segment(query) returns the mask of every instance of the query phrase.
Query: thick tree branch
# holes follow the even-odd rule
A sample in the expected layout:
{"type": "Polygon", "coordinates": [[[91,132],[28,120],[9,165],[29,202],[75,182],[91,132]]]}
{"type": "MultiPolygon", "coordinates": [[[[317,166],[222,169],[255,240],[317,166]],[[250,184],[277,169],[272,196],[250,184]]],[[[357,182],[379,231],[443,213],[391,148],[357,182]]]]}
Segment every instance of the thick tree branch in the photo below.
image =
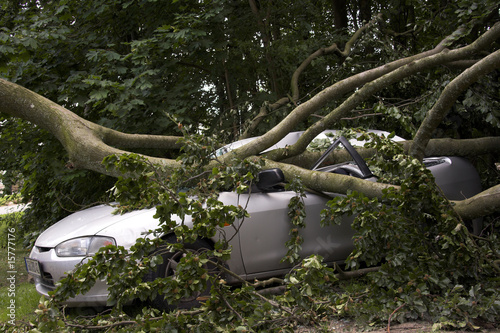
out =
{"type": "MultiPolygon", "coordinates": [[[[240,137],[240,139],[248,138],[266,116],[271,112],[291,102],[296,105],[300,97],[299,86],[299,79],[301,75],[314,59],[334,53],[338,54],[342,57],[347,57],[350,53],[353,47],[353,45],[367,28],[375,22],[380,16],[379,16],[371,22],[366,24],[355,32],[346,44],[342,51],[335,43],[328,47],[319,49],[307,57],[295,71],[292,76],[291,85],[292,97],[285,97],[272,104],[262,106],[259,111],[259,114],[253,119],[240,137]]],[[[249,2],[252,4],[253,0],[249,2]]]]}
{"type": "MultiPolygon", "coordinates": [[[[362,193],[371,198],[375,197],[382,198],[384,189],[392,188],[399,189],[399,187],[393,185],[374,182],[344,175],[307,170],[293,165],[266,160],[266,168],[280,168],[284,174],[286,179],[292,179],[296,177],[300,177],[305,187],[313,189],[318,192],[346,194],[350,191],[357,191],[362,193]]],[[[460,215],[462,219],[468,220],[500,212],[500,184],[478,194],[471,198],[460,201],[452,201],[455,211],[460,215]]]]}
{"type": "Polygon", "coordinates": [[[366,24],[356,31],[346,44],[343,51],[338,47],[336,43],[326,48],[322,48],[316,51],[306,58],[296,70],[292,76],[291,84],[292,96],[292,100],[295,104],[299,99],[300,94],[299,92],[298,81],[300,76],[310,64],[313,60],[322,56],[328,55],[333,53],[337,53],[339,55],[344,58],[348,56],[352,49],[354,44],[359,38],[366,29],[373,24],[376,20],[380,18],[380,15],[370,22],[366,24]]]}
{"type": "Polygon", "coordinates": [[[281,169],[285,175],[285,179],[292,179],[296,177],[300,177],[305,187],[313,189],[319,192],[329,192],[333,193],[346,194],[350,191],[356,191],[364,193],[367,197],[376,197],[381,198],[383,194],[383,189],[394,188],[399,188],[397,186],[369,181],[354,177],[326,172],[313,171],[288,164],[271,161],[266,159],[265,164],[265,169],[277,168],[281,169]]]}
{"type": "Polygon", "coordinates": [[[456,212],[459,214],[461,218],[465,220],[469,220],[480,217],[485,216],[496,213],[500,213],[500,185],[497,185],[486,190],[468,199],[460,201],[453,201],[455,213],[456,212]]]}
{"type": "MultiPolygon", "coordinates": [[[[447,44],[453,40],[454,36],[453,34],[443,39],[434,49],[413,56],[397,60],[388,64],[355,75],[336,83],[317,94],[309,100],[297,107],[275,127],[257,140],[253,142],[251,146],[247,145],[239,149],[237,153],[243,155],[250,156],[264,150],[277,142],[300,123],[305,120],[312,114],[330,102],[361,86],[414,61],[428,57],[442,52],[447,44]]],[[[469,52],[464,52],[467,57],[475,51],[487,48],[497,38],[500,33],[500,24],[497,24],[482,36],[472,45],[468,47],[469,52]]],[[[321,131],[320,127],[306,134],[300,145],[295,148],[293,154],[297,154],[304,150],[307,145],[315,136],[317,130],[321,131]]],[[[272,159],[279,159],[291,156],[290,151],[277,151],[272,159]]],[[[455,59],[452,57],[447,61],[454,61],[462,58],[455,59]]]]}
{"type": "Polygon", "coordinates": [[[422,161],[425,154],[425,149],[436,128],[440,125],[442,121],[461,93],[482,76],[500,67],[500,49],[475,64],[471,67],[467,69],[446,86],[436,103],[428,113],[417,132],[413,140],[413,143],[409,151],[412,156],[422,161]]]}
{"type": "MultiPolygon", "coordinates": [[[[500,137],[483,137],[472,139],[452,139],[448,138],[436,139],[431,139],[425,150],[425,157],[442,156],[454,156],[469,157],[478,156],[486,154],[495,154],[500,155],[500,137]]],[[[321,156],[321,152],[312,152],[306,151],[298,155],[285,159],[279,162],[291,164],[304,168],[310,168],[317,160],[321,156]]],[[[329,164],[333,164],[340,163],[352,160],[352,158],[346,150],[339,150],[331,152],[325,162],[329,164]]],[[[372,157],[376,151],[371,148],[356,147],[357,152],[365,159],[372,157]]],[[[413,142],[412,140],[408,140],[397,143],[403,146],[404,150],[408,152],[413,142]]],[[[266,153],[264,156],[267,157],[266,153]]]]}
{"type": "MultiPolygon", "coordinates": [[[[26,120],[52,133],[61,143],[69,155],[71,165],[76,168],[86,169],[113,176],[119,175],[115,170],[106,170],[102,164],[102,160],[107,156],[115,154],[122,154],[127,152],[109,145],[114,144],[127,148],[142,147],[151,147],[154,141],[163,148],[178,148],[177,139],[172,137],[127,134],[114,131],[88,121],[57,104],[27,89],[10,82],[0,79],[0,112],[26,120]]],[[[177,162],[153,157],[146,157],[154,163],[177,165],[177,162]]]]}
{"type": "MultiPolygon", "coordinates": [[[[469,139],[452,139],[448,138],[436,139],[431,139],[426,147],[425,152],[424,151],[426,157],[433,156],[441,156],[445,155],[452,156],[464,156],[462,157],[477,156],[487,154],[500,154],[500,137],[481,137],[483,138],[469,139]]],[[[408,152],[414,141],[405,141],[401,143],[407,152],[408,152]]]]}
{"type": "Polygon", "coordinates": [[[177,142],[181,137],[173,136],[152,135],[142,134],[130,134],[117,131],[100,126],[98,130],[104,143],[114,147],[123,148],[150,148],[172,150],[181,148],[181,145],[177,142]]]}
{"type": "MultiPolygon", "coordinates": [[[[296,143],[285,151],[276,151],[271,158],[274,160],[298,154],[305,150],[307,146],[318,134],[332,126],[357,106],[375,93],[407,77],[434,66],[453,61],[466,58],[475,53],[490,46],[492,42],[500,37],[500,24],[497,24],[471,44],[467,46],[451,51],[442,52],[432,55],[423,56],[418,60],[412,61],[408,63],[381,74],[378,78],[371,80],[352,95],[338,107],[325,117],[310,127],[296,143]],[[281,152],[282,156],[278,156],[281,152]]],[[[279,128],[278,125],[275,129],[279,128]]]]}

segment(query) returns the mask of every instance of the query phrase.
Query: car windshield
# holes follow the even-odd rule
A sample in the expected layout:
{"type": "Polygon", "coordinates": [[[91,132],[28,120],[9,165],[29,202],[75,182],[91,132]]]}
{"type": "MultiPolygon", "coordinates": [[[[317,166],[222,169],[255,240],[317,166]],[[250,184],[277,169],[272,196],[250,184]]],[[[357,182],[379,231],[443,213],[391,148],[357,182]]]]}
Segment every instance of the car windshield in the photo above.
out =
{"type": "Polygon", "coordinates": [[[321,156],[312,167],[311,170],[340,173],[342,174],[351,175],[364,179],[372,177],[373,175],[361,155],[356,150],[349,140],[342,136],[338,137],[340,138],[335,139],[328,149],[321,156]],[[324,165],[326,160],[327,162],[329,156],[342,145],[353,158],[353,162],[348,162],[334,165],[330,167],[324,165]]]}
{"type": "MultiPolygon", "coordinates": [[[[307,149],[315,151],[323,151],[331,145],[337,137],[341,135],[341,130],[325,130],[312,140],[307,149]]],[[[275,144],[267,149],[261,152],[262,154],[279,148],[285,148],[296,143],[305,131],[299,131],[297,132],[290,132],[285,137],[275,144]]],[[[216,150],[215,155],[217,157],[225,154],[231,151],[241,147],[249,143],[258,138],[259,137],[253,137],[233,142],[216,150]]],[[[353,146],[361,147],[364,146],[365,141],[361,141],[354,138],[347,141],[353,146]]],[[[367,131],[379,135],[383,135],[387,136],[391,133],[385,131],[377,130],[369,130],[367,131]]],[[[395,141],[403,141],[406,139],[396,136],[392,139],[395,141]]]]}

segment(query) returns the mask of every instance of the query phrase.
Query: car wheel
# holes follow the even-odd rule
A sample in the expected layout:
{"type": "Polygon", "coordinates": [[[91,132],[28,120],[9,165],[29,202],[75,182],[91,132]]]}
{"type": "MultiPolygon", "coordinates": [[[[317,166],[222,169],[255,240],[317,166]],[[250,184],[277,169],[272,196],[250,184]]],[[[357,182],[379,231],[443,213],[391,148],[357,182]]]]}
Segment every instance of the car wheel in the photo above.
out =
{"type": "MultiPolygon", "coordinates": [[[[143,280],[147,282],[156,280],[158,278],[162,278],[176,275],[176,268],[181,259],[186,256],[186,253],[181,251],[171,252],[167,252],[164,248],[160,248],[152,253],[152,256],[161,255],[163,259],[162,264],[156,266],[156,269],[149,272],[144,276],[143,280]]],[[[166,301],[163,295],[158,295],[155,299],[150,302],[152,306],[158,309],[168,311],[175,309],[187,309],[199,306],[201,301],[210,293],[211,284],[209,283],[204,291],[196,293],[188,297],[180,299],[178,302],[173,304],[166,301]]],[[[195,253],[200,253],[204,251],[213,249],[209,242],[203,240],[198,240],[191,244],[185,244],[185,250],[195,253]]],[[[212,275],[216,275],[218,272],[215,265],[208,263],[204,268],[212,275]]],[[[175,237],[170,237],[165,240],[169,243],[176,242],[175,237]]]]}

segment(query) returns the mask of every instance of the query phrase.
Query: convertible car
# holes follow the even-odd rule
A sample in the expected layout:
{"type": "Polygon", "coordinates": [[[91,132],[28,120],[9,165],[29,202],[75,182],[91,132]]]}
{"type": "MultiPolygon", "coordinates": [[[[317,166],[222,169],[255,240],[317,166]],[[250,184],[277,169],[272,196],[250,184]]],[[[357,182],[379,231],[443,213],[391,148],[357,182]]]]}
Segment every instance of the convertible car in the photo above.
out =
{"type": "MultiPolygon", "coordinates": [[[[34,277],[36,290],[43,295],[54,289],[59,280],[79,263],[95,253],[103,246],[113,244],[129,248],[149,230],[157,229],[158,221],[154,217],[155,209],[140,210],[120,215],[113,215],[114,207],[102,205],[87,209],[70,215],[44,231],[36,241],[29,257],[25,259],[28,272],[34,277]]],[[[232,255],[227,264],[228,268],[246,280],[259,279],[284,275],[290,268],[289,264],[280,262],[287,252],[285,244],[289,238],[290,224],[287,213],[289,200],[296,194],[276,185],[285,182],[282,171],[276,169],[264,171],[259,178],[258,190],[249,195],[238,195],[232,192],[221,192],[220,199],[224,204],[246,205],[250,218],[235,222],[236,227],[226,227],[224,232],[231,241],[232,255]],[[240,231],[234,238],[235,228],[240,231]]],[[[328,199],[318,194],[308,193],[305,199],[306,213],[306,228],[301,231],[304,240],[301,255],[305,257],[315,253],[321,255],[327,263],[343,262],[353,249],[353,232],[351,225],[353,217],[345,217],[340,225],[320,227],[320,214],[328,199]]],[[[452,200],[461,200],[474,195],[481,191],[478,173],[468,161],[459,157],[427,157],[424,162],[447,197],[452,200]]],[[[377,180],[353,145],[360,145],[360,141],[341,138],[332,140],[332,145],[311,168],[320,172],[339,173],[372,181],[377,180]],[[330,152],[340,144],[353,156],[351,162],[325,166],[321,164],[330,152]]],[[[83,295],[79,295],[67,301],[68,306],[105,306],[108,295],[106,281],[98,281],[90,291],[83,295]]],[[[171,274],[182,253],[171,253],[166,256],[156,272],[149,273],[150,278],[171,274]]],[[[294,131],[270,149],[287,146],[296,142],[302,133],[294,131]]],[[[224,147],[216,153],[222,154],[245,144],[253,139],[247,139],[224,147]]],[[[192,245],[192,250],[212,246],[214,239],[204,239],[192,245]]],[[[383,134],[389,134],[381,131],[371,131],[383,134]]],[[[395,136],[394,140],[404,140],[395,136]]]]}

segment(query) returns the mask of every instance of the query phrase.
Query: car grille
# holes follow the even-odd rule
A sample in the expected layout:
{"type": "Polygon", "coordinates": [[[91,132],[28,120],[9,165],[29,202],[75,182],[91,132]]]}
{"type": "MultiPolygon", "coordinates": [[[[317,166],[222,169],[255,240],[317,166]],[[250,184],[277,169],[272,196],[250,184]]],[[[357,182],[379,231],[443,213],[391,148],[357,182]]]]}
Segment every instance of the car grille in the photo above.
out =
{"type": "Polygon", "coordinates": [[[40,278],[40,283],[45,287],[49,289],[54,290],[55,288],[55,286],[53,278],[51,274],[50,273],[42,272],[42,276],[40,278]]]}

